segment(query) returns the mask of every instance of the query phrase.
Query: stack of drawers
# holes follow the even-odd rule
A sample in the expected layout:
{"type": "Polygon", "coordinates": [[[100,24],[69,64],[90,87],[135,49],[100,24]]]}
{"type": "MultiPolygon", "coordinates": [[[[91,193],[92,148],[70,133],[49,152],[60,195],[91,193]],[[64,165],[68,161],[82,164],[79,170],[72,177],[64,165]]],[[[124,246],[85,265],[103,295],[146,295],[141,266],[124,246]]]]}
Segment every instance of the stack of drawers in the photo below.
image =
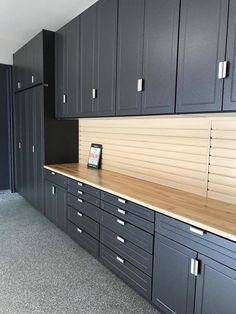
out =
{"type": "Polygon", "coordinates": [[[103,263],[105,265],[120,276],[126,282],[144,296],[149,299],[151,298],[153,249],[154,233],[154,213],[153,211],[105,192],[101,192],[101,201],[100,238],[100,259],[103,263]]]}
{"type": "Polygon", "coordinates": [[[94,256],[98,259],[99,253],[99,237],[100,201],[100,190],[97,189],[83,183],[70,179],[68,181],[67,210],[67,231],[70,237],[72,238],[94,256]]]}

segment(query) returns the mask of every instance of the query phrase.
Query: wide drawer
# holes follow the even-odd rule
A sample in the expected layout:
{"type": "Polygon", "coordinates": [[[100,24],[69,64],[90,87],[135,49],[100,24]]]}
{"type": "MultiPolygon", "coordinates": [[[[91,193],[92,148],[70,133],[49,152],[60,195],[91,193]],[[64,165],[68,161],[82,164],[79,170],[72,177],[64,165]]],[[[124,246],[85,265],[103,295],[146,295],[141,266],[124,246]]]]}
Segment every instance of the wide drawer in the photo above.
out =
{"type": "Polygon", "coordinates": [[[44,172],[44,177],[45,179],[50,181],[64,188],[67,188],[68,180],[68,178],[55,172],[51,171],[45,169],[44,172]]]}
{"type": "Polygon", "coordinates": [[[118,234],[126,240],[127,240],[138,246],[148,252],[152,254],[153,250],[153,235],[150,234],[136,227],[131,224],[112,215],[104,211],[101,211],[101,225],[105,226],[106,227],[112,231],[118,234]]]}
{"type": "Polygon", "coordinates": [[[79,189],[76,189],[70,186],[68,186],[68,192],[79,198],[83,200],[87,200],[86,201],[99,207],[100,205],[100,199],[79,189]]]}
{"type": "Polygon", "coordinates": [[[68,179],[68,185],[78,190],[85,192],[94,196],[100,198],[100,190],[89,185],[82,183],[82,182],[71,179],[68,179]]]}
{"type": "Polygon", "coordinates": [[[228,266],[236,270],[236,243],[206,231],[180,221],[169,217],[162,214],[156,213],[156,220],[155,231],[165,236],[190,248],[219,261],[228,266]]]}
{"type": "Polygon", "coordinates": [[[99,222],[100,218],[100,209],[94,205],[89,203],[86,201],[82,200],[82,199],[68,193],[67,196],[67,204],[76,209],[82,213],[85,214],[96,221],[99,222]]]}
{"type": "Polygon", "coordinates": [[[77,226],[83,231],[85,231],[89,234],[95,238],[99,240],[99,223],[96,222],[92,219],[85,215],[81,212],[69,206],[67,206],[67,219],[69,220],[77,226]]]}
{"type": "Polygon", "coordinates": [[[104,246],[105,245],[100,244],[100,259],[102,263],[113,271],[129,285],[145,297],[150,300],[151,298],[151,277],[150,277],[142,272],[134,266],[120,256],[115,253],[111,250],[104,246]]]}
{"type": "Polygon", "coordinates": [[[78,231],[78,227],[69,221],[67,221],[67,232],[70,237],[76,242],[84,248],[92,255],[97,258],[98,258],[99,254],[99,242],[96,240],[94,238],[84,231],[80,232],[82,230],[78,231]]]}
{"type": "Polygon", "coordinates": [[[149,221],[154,222],[154,212],[151,210],[131,202],[124,199],[108,193],[102,191],[101,194],[101,199],[120,208],[125,209],[125,210],[134,214],[149,221]]]}
{"type": "Polygon", "coordinates": [[[124,259],[128,261],[136,267],[150,276],[152,276],[152,264],[153,256],[135,245],[129,241],[124,239],[120,235],[115,233],[108,229],[102,226],[101,225],[100,232],[100,242],[102,243],[119,255],[123,257],[124,259]]]}
{"type": "Polygon", "coordinates": [[[127,222],[129,222],[134,225],[150,233],[154,234],[154,223],[140,217],[136,215],[129,211],[124,210],[126,209],[121,209],[120,207],[101,201],[101,208],[106,211],[126,221],[127,222]]]}

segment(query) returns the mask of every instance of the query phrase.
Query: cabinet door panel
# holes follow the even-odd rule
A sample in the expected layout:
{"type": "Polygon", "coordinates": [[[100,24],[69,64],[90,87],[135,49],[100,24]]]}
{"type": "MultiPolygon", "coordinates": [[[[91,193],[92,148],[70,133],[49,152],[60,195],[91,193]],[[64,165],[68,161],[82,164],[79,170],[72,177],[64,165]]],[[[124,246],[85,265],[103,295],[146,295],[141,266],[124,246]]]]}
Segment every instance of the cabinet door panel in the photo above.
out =
{"type": "Polygon", "coordinates": [[[48,181],[46,181],[44,182],[45,192],[45,213],[46,217],[54,223],[56,223],[57,218],[56,211],[56,199],[55,201],[56,195],[56,186],[52,183],[48,181]]]}
{"type": "Polygon", "coordinates": [[[30,79],[29,86],[39,84],[43,82],[43,32],[41,32],[31,40],[30,45],[30,51],[29,51],[31,58],[31,71],[29,79],[30,79]]]}
{"type": "Polygon", "coordinates": [[[227,45],[227,52],[226,59],[228,62],[228,76],[225,80],[224,85],[224,93],[223,110],[225,111],[229,111],[236,110],[236,2],[234,1],[230,1],[229,18],[228,34],[227,45]]]}
{"type": "Polygon", "coordinates": [[[143,46],[144,9],[144,0],[139,0],[135,1],[135,6],[133,0],[120,0],[119,5],[119,14],[118,37],[118,54],[117,77],[117,108],[116,115],[124,115],[141,114],[141,92],[139,92],[137,87],[139,79],[142,79],[142,68],[143,46]]]}
{"type": "Polygon", "coordinates": [[[64,231],[66,231],[66,208],[67,192],[66,190],[58,186],[56,186],[56,205],[55,203],[56,211],[56,225],[64,231]]]}
{"type": "Polygon", "coordinates": [[[201,272],[197,280],[196,293],[196,297],[195,314],[208,314],[210,313],[219,314],[225,313],[230,314],[235,314],[236,304],[236,271],[233,270],[204,256],[199,255],[199,259],[201,262],[201,272]]]}
{"type": "Polygon", "coordinates": [[[63,27],[55,33],[55,92],[56,98],[55,96],[56,104],[56,117],[61,118],[59,117],[64,117],[66,108],[66,104],[64,102],[64,98],[66,94],[67,85],[66,72],[66,29],[67,28],[63,27]]]}
{"type": "Polygon", "coordinates": [[[218,70],[219,62],[224,61],[225,57],[225,52],[227,25],[228,1],[222,0],[183,0],[181,7],[181,20],[180,31],[179,54],[178,70],[177,89],[177,112],[201,112],[220,111],[222,107],[222,96],[223,80],[218,78],[218,70]]]}
{"type": "Polygon", "coordinates": [[[116,73],[116,65],[117,43],[117,20],[118,0],[103,0],[98,2],[97,6],[97,22],[98,34],[97,65],[97,81],[96,83],[98,91],[96,103],[96,115],[101,116],[111,116],[115,114],[115,107],[116,73]]]}
{"type": "Polygon", "coordinates": [[[80,19],[80,33],[81,39],[80,43],[81,47],[80,56],[80,75],[81,73],[80,82],[80,116],[82,117],[95,115],[94,103],[95,101],[92,96],[92,92],[95,87],[94,84],[95,56],[94,58],[94,47],[96,43],[96,13],[97,9],[96,5],[91,6],[91,7],[81,14],[80,19]]]}
{"type": "Polygon", "coordinates": [[[66,113],[66,117],[79,117],[79,18],[77,17],[69,23],[66,27],[66,42],[67,58],[66,67],[67,73],[66,77],[67,81],[67,90],[66,92],[67,96],[66,113]]]}
{"type": "Polygon", "coordinates": [[[189,314],[193,313],[194,307],[195,283],[195,276],[190,273],[191,258],[195,260],[197,253],[173,241],[159,235],[156,235],[154,253],[154,262],[153,269],[154,267],[153,280],[153,294],[152,301],[161,309],[167,313],[189,314]]]}
{"type": "Polygon", "coordinates": [[[179,14],[179,1],[173,0],[147,0],[145,7],[145,21],[144,44],[143,76],[145,83],[145,87],[142,96],[142,113],[144,114],[173,113],[175,108],[176,69],[177,65],[177,52],[178,36],[179,14]]]}

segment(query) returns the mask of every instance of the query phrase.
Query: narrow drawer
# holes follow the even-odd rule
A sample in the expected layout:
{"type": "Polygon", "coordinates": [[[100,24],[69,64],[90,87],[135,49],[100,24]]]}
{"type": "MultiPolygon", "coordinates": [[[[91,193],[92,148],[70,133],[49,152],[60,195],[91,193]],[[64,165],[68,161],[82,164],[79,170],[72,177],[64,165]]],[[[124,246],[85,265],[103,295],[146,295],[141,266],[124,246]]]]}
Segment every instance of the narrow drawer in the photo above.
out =
{"type": "Polygon", "coordinates": [[[147,274],[147,275],[152,276],[152,264],[153,256],[145,251],[141,249],[129,241],[123,238],[118,234],[117,234],[102,226],[101,225],[100,234],[100,242],[102,243],[129,262],[139,269],[147,274]]]}
{"type": "Polygon", "coordinates": [[[97,258],[98,258],[99,254],[99,242],[89,235],[89,234],[82,230],[78,231],[78,227],[69,221],[67,221],[67,232],[70,237],[77,243],[83,247],[85,249],[92,255],[97,258]]]}
{"type": "Polygon", "coordinates": [[[87,202],[82,199],[68,193],[67,196],[67,204],[84,214],[98,222],[99,222],[100,218],[100,209],[94,205],[87,202]]]}
{"type": "Polygon", "coordinates": [[[236,270],[236,243],[211,233],[180,221],[169,217],[162,214],[156,213],[156,220],[155,231],[188,247],[212,258],[217,260],[222,263],[236,270]]]}
{"type": "Polygon", "coordinates": [[[70,186],[68,186],[68,192],[79,198],[83,200],[87,200],[86,201],[99,207],[100,205],[100,199],[79,189],[76,189],[70,186]]]}
{"type": "Polygon", "coordinates": [[[100,259],[102,263],[113,271],[130,286],[133,288],[145,297],[150,300],[151,298],[151,277],[150,277],[142,272],[123,258],[101,244],[100,247],[100,259]]]}
{"type": "Polygon", "coordinates": [[[67,206],[67,219],[69,220],[77,226],[82,230],[86,232],[98,240],[99,240],[99,223],[96,222],[92,219],[87,216],[81,212],[69,206],[67,206]]]}
{"type": "Polygon", "coordinates": [[[114,232],[118,234],[122,237],[136,245],[146,251],[152,254],[153,250],[153,235],[150,234],[136,227],[131,224],[112,215],[104,211],[101,211],[101,225],[102,225],[114,232]]]}
{"type": "Polygon", "coordinates": [[[82,183],[82,182],[71,179],[68,179],[68,185],[78,190],[85,192],[94,196],[100,198],[100,190],[89,185],[82,183]]]}
{"type": "Polygon", "coordinates": [[[44,172],[44,178],[64,188],[67,188],[68,182],[68,178],[55,172],[51,171],[45,169],[44,172]]]}
{"type": "Polygon", "coordinates": [[[136,215],[131,212],[114,205],[101,201],[101,208],[106,211],[126,221],[127,222],[129,222],[134,225],[152,234],[154,234],[154,223],[140,217],[136,215]]]}
{"type": "Polygon", "coordinates": [[[125,209],[125,210],[134,214],[149,221],[154,222],[154,211],[151,210],[131,202],[111,194],[102,191],[101,194],[101,199],[120,208],[125,209]]]}

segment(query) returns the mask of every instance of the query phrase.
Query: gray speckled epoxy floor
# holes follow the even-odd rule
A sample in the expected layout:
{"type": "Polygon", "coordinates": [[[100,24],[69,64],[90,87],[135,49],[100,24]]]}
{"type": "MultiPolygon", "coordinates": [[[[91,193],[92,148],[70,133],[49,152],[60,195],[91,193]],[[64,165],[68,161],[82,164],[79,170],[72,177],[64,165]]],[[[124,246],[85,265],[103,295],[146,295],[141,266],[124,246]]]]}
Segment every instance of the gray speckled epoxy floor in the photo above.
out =
{"type": "Polygon", "coordinates": [[[150,314],[158,314],[158,311],[123,282],[80,247],[33,208],[22,198],[17,194],[4,193],[0,193],[0,313],[7,314],[48,313],[105,314],[137,313],[150,314]]]}

